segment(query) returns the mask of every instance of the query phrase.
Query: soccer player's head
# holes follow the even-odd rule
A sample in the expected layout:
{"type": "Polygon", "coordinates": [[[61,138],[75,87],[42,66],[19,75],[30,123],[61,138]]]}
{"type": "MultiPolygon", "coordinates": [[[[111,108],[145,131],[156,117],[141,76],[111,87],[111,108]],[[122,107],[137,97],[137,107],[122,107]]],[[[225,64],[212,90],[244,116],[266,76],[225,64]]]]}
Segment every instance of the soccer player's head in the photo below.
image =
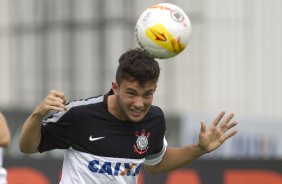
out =
{"type": "Polygon", "coordinates": [[[145,83],[150,82],[157,83],[159,77],[160,71],[159,65],[158,63],[153,56],[152,56],[147,52],[142,49],[136,48],[137,49],[132,49],[124,53],[119,59],[119,65],[117,69],[116,76],[116,82],[120,85],[123,80],[135,81],[139,82],[140,85],[144,85],[145,83]]]}
{"type": "Polygon", "coordinates": [[[133,122],[138,122],[142,120],[150,109],[153,100],[153,96],[156,88],[160,72],[159,64],[151,55],[144,51],[140,49],[134,49],[126,52],[121,56],[119,60],[119,64],[116,75],[116,82],[112,82],[112,89],[115,95],[115,99],[116,108],[114,113],[118,117],[123,120],[127,120],[133,122]]]}

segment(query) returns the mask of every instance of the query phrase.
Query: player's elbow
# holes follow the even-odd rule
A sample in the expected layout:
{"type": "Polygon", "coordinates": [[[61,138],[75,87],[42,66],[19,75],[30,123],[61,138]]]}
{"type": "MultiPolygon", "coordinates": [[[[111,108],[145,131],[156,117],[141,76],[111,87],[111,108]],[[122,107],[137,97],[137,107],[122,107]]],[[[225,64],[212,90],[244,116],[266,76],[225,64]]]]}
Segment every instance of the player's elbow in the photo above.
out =
{"type": "Polygon", "coordinates": [[[25,147],[21,146],[20,145],[20,150],[22,153],[29,154],[37,153],[38,151],[33,149],[29,149],[25,147]]]}
{"type": "Polygon", "coordinates": [[[156,175],[162,172],[155,170],[146,170],[146,172],[152,175],[156,175]]]}
{"type": "Polygon", "coordinates": [[[20,152],[27,154],[31,154],[36,153],[38,152],[37,148],[34,147],[29,144],[25,144],[20,142],[19,144],[19,148],[20,152]]]}
{"type": "Polygon", "coordinates": [[[158,174],[162,172],[163,171],[159,170],[157,166],[152,166],[144,165],[144,170],[148,173],[153,175],[158,174]]]}

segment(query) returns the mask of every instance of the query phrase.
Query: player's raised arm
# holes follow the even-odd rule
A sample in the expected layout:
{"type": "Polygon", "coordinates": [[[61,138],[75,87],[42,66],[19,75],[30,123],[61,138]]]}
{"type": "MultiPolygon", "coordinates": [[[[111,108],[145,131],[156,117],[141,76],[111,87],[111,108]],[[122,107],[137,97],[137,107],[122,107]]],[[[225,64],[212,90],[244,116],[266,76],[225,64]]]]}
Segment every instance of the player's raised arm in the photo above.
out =
{"type": "Polygon", "coordinates": [[[41,140],[41,124],[44,117],[52,110],[58,111],[62,111],[66,110],[65,104],[66,100],[64,93],[63,93],[59,91],[51,90],[42,102],[38,105],[36,107],[31,114],[27,119],[24,124],[22,128],[22,129],[19,142],[20,151],[24,153],[29,153],[27,154],[35,153],[39,150],[37,150],[39,144],[41,140]]]}
{"type": "Polygon", "coordinates": [[[179,148],[174,148],[168,147],[162,160],[158,165],[154,166],[150,166],[144,165],[145,170],[151,173],[157,173],[165,171],[169,171],[177,169],[187,164],[188,164],[205,154],[213,151],[223,144],[226,140],[233,136],[237,133],[237,129],[230,132],[226,132],[231,129],[238,124],[236,121],[230,121],[234,117],[233,113],[229,114],[223,121],[222,119],[225,113],[226,112],[221,112],[218,116],[214,121],[211,126],[207,128],[203,120],[201,123],[201,129],[199,135],[199,139],[198,143],[191,145],[179,148]]]}

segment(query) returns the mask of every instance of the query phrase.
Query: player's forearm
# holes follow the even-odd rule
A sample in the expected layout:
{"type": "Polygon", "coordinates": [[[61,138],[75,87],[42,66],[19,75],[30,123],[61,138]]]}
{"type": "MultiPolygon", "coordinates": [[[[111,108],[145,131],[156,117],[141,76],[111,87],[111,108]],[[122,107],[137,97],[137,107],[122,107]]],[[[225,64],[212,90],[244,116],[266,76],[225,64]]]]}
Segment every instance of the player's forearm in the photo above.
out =
{"type": "Polygon", "coordinates": [[[7,147],[9,145],[10,141],[10,134],[6,119],[5,118],[0,111],[0,147],[7,147]]]}
{"type": "Polygon", "coordinates": [[[38,152],[38,147],[41,140],[41,124],[43,117],[37,114],[34,114],[34,113],[30,115],[24,124],[21,133],[19,143],[20,151],[24,153],[30,154],[38,152]]]}
{"type": "Polygon", "coordinates": [[[144,169],[148,171],[151,173],[156,173],[169,171],[177,169],[186,165],[192,162],[204,154],[206,153],[196,145],[190,145],[185,147],[179,148],[167,148],[167,150],[162,160],[158,165],[154,166],[143,166],[146,168],[144,169]]]}
{"type": "Polygon", "coordinates": [[[5,127],[1,127],[0,125],[0,147],[8,147],[8,146],[10,143],[10,135],[9,130],[5,127]]]}

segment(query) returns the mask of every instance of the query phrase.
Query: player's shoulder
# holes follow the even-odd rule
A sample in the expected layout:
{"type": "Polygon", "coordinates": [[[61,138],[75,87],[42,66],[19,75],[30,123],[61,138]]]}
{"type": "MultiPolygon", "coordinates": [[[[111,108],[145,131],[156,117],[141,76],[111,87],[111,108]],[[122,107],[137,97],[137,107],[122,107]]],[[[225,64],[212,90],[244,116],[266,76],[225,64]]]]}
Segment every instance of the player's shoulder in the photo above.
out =
{"type": "Polygon", "coordinates": [[[151,106],[150,110],[144,119],[144,126],[147,126],[152,128],[153,129],[159,131],[157,132],[161,132],[165,131],[166,127],[166,122],[164,113],[162,109],[158,106],[151,106]],[[152,123],[153,122],[155,123],[152,123]]]}
{"type": "Polygon", "coordinates": [[[63,118],[68,119],[72,118],[73,112],[89,112],[90,108],[87,107],[90,107],[92,105],[98,105],[102,103],[103,103],[104,96],[103,95],[99,95],[99,96],[92,97],[83,99],[75,100],[68,102],[66,105],[67,110],[65,111],[60,111],[53,113],[48,116],[43,120],[43,124],[45,124],[51,122],[56,122],[63,118]]]}
{"type": "Polygon", "coordinates": [[[164,118],[164,113],[162,109],[158,106],[152,105],[149,112],[149,115],[152,116],[164,118]]]}
{"type": "Polygon", "coordinates": [[[71,101],[66,104],[67,108],[68,109],[77,108],[84,107],[89,105],[93,105],[97,104],[95,105],[102,103],[104,99],[104,96],[102,95],[98,95],[100,96],[91,97],[83,99],[75,100],[71,101]]]}
{"type": "Polygon", "coordinates": [[[158,106],[154,105],[152,105],[150,111],[151,111],[158,114],[164,114],[162,109],[158,106]]]}

